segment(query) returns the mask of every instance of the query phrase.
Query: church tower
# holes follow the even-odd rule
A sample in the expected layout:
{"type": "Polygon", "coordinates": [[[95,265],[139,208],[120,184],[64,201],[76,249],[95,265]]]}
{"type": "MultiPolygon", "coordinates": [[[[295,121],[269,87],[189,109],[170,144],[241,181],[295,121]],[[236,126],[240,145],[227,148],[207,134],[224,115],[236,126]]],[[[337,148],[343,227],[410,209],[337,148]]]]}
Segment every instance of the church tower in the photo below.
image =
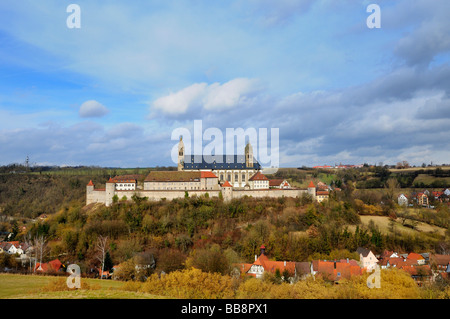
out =
{"type": "Polygon", "coordinates": [[[182,171],[184,167],[184,162],[185,150],[184,143],[182,139],[182,136],[180,136],[180,139],[178,147],[178,171],[182,171]]]}
{"type": "Polygon", "coordinates": [[[245,148],[245,157],[246,167],[249,168],[253,168],[253,149],[249,141],[245,148]]]}

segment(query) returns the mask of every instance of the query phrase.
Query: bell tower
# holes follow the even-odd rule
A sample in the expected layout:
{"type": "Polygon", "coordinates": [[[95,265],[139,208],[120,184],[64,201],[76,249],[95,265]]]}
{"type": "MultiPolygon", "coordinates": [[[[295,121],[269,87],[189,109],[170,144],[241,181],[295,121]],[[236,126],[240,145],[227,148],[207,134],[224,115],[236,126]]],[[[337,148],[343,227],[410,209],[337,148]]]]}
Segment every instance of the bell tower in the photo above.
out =
{"type": "Polygon", "coordinates": [[[182,139],[182,136],[180,136],[180,139],[178,147],[178,171],[182,171],[184,167],[184,160],[185,150],[184,143],[182,139]]]}
{"type": "Polygon", "coordinates": [[[253,149],[249,141],[245,148],[245,159],[246,167],[249,168],[253,168],[253,149]]]}

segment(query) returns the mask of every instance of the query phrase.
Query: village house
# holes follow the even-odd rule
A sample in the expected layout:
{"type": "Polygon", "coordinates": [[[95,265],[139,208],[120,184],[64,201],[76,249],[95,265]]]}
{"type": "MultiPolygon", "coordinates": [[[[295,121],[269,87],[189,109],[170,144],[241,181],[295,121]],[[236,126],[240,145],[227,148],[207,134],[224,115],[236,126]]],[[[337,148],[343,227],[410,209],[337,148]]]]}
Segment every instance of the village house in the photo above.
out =
{"type": "Polygon", "coordinates": [[[286,179],[271,179],[273,180],[269,180],[269,186],[270,188],[281,189],[289,189],[292,187],[286,179]]]}
{"type": "Polygon", "coordinates": [[[342,279],[349,279],[353,276],[359,276],[366,270],[360,266],[356,260],[342,259],[340,260],[329,261],[325,260],[313,260],[311,264],[311,273],[315,276],[320,276],[325,279],[330,281],[337,282],[342,279]]]}
{"type": "Polygon", "coordinates": [[[56,272],[63,271],[63,265],[59,259],[55,259],[46,263],[41,263],[37,262],[34,268],[34,271],[37,272],[49,273],[50,272],[56,272]]]}
{"type": "Polygon", "coordinates": [[[248,182],[250,189],[258,190],[259,189],[269,189],[269,182],[268,178],[259,171],[257,173],[250,178],[248,182]]]}
{"type": "Polygon", "coordinates": [[[382,269],[397,268],[405,271],[410,274],[412,278],[416,281],[419,286],[426,282],[433,280],[433,271],[431,265],[428,261],[429,253],[420,253],[422,254],[411,252],[408,254],[399,254],[395,252],[390,251],[386,251],[381,254],[379,264],[382,269]]]}
{"type": "Polygon", "coordinates": [[[442,272],[450,273],[450,255],[435,254],[431,254],[430,257],[429,264],[439,273],[444,273],[442,272]]]}
{"type": "MultiPolygon", "coordinates": [[[[282,276],[286,271],[291,275],[287,280],[292,282],[296,275],[296,262],[280,261],[272,261],[266,256],[265,251],[265,247],[263,244],[260,248],[261,253],[259,257],[255,256],[255,260],[252,264],[244,263],[235,265],[238,266],[241,273],[252,276],[256,278],[262,278],[265,272],[273,273],[274,274],[278,271],[282,276]]],[[[282,278],[283,280],[287,279],[282,278]]],[[[301,265],[298,266],[301,267],[301,265]]]]}
{"type": "Polygon", "coordinates": [[[409,260],[414,261],[419,265],[424,265],[425,263],[425,259],[421,254],[417,254],[417,253],[412,252],[407,255],[406,260],[409,260]]]}
{"type": "Polygon", "coordinates": [[[324,201],[324,200],[328,200],[329,196],[329,191],[322,191],[318,190],[320,191],[316,191],[316,200],[320,203],[324,201]]]}
{"type": "Polygon", "coordinates": [[[355,251],[359,254],[360,258],[360,266],[370,272],[375,269],[376,265],[377,267],[378,260],[374,254],[370,250],[365,248],[360,247],[355,251]]]}
{"type": "Polygon", "coordinates": [[[404,195],[403,193],[398,196],[398,205],[403,206],[408,206],[409,203],[408,198],[405,194],[404,195]]]}
{"type": "Polygon", "coordinates": [[[117,190],[136,190],[138,186],[138,181],[143,179],[144,177],[143,175],[135,174],[133,175],[125,175],[115,176],[112,180],[115,184],[116,191],[117,190]]]}
{"type": "Polygon", "coordinates": [[[428,195],[424,192],[422,193],[418,193],[416,196],[417,201],[418,205],[424,207],[428,207],[429,205],[428,195]]]}

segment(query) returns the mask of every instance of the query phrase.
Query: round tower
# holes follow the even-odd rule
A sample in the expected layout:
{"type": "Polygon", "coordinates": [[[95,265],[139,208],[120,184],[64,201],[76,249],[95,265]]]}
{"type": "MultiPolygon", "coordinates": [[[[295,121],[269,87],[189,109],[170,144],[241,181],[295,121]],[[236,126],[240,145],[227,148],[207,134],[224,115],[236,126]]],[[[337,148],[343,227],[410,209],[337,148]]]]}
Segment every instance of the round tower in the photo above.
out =
{"type": "Polygon", "coordinates": [[[246,167],[248,168],[252,168],[253,166],[253,149],[250,143],[249,141],[245,148],[245,155],[246,167]]]}
{"type": "Polygon", "coordinates": [[[183,139],[182,141],[182,136],[180,136],[180,140],[178,146],[178,171],[182,171],[184,167],[184,163],[185,149],[183,139]]]}
{"type": "Polygon", "coordinates": [[[316,188],[313,182],[312,180],[308,186],[308,187],[307,191],[308,193],[312,198],[314,202],[316,199],[316,188]]]}
{"type": "Polygon", "coordinates": [[[231,200],[233,196],[232,191],[233,193],[233,188],[231,184],[227,181],[225,181],[221,186],[221,190],[224,201],[229,201],[231,200]]]}
{"type": "Polygon", "coordinates": [[[91,179],[88,184],[86,186],[86,205],[87,205],[94,201],[93,200],[92,196],[94,191],[94,185],[91,179]]]}
{"type": "Polygon", "coordinates": [[[115,182],[114,182],[111,177],[107,183],[106,181],[105,198],[105,204],[106,206],[110,206],[111,205],[113,201],[113,197],[115,194],[115,182]]]}

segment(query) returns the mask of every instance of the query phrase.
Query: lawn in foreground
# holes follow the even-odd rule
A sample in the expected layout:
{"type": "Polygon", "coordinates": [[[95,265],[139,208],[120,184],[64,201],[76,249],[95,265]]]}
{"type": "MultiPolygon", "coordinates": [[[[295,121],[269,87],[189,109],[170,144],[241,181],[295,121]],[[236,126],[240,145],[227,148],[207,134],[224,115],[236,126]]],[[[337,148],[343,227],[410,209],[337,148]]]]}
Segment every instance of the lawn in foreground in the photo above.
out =
{"type": "Polygon", "coordinates": [[[81,289],[74,291],[43,291],[52,281],[65,279],[60,277],[32,275],[6,274],[0,274],[0,299],[86,299],[107,299],[111,298],[118,299],[137,299],[146,298],[153,299],[162,297],[149,294],[133,292],[122,290],[124,282],[109,280],[105,280],[82,278],[81,281],[86,281],[89,285],[97,288],[92,290],[81,289]]]}

